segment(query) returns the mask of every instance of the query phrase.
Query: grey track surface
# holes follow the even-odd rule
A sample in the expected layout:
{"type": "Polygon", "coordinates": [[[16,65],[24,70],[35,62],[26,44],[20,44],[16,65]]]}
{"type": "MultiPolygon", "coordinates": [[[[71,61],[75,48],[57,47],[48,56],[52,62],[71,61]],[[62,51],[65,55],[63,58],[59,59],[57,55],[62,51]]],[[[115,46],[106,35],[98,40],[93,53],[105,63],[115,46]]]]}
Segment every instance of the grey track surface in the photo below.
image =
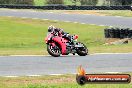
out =
{"type": "Polygon", "coordinates": [[[71,14],[55,13],[50,13],[46,12],[42,11],[44,12],[36,11],[37,12],[26,10],[19,10],[21,11],[17,10],[18,11],[10,10],[0,10],[0,16],[8,16],[23,17],[33,18],[48,19],[52,20],[67,21],[77,22],[91,24],[104,25],[108,26],[123,27],[130,27],[131,29],[132,25],[132,17],[123,17],[107,16],[103,16],[91,15],[87,15],[71,14]]]}
{"type": "Polygon", "coordinates": [[[88,73],[99,72],[132,72],[132,54],[102,54],[100,55],[90,55],[85,57],[75,56],[62,56],[58,58],[56,58],[48,56],[10,56],[0,57],[0,76],[6,76],[15,75],[19,76],[36,75],[40,75],[57,74],[65,74],[76,73],[76,70],[79,65],[81,65],[85,68],[88,73]]]}
{"type": "MultiPolygon", "coordinates": [[[[37,75],[56,74],[61,74],[72,73],[76,73],[76,70],[77,66],[81,65],[85,68],[88,73],[95,72],[112,72],[110,71],[119,72],[132,72],[132,54],[110,54],[107,55],[92,55],[84,57],[74,56],[66,56],[57,58],[51,57],[46,57],[42,56],[36,57],[31,56],[25,57],[21,57],[15,56],[9,57],[11,56],[0,57],[0,76],[19,75],[17,76],[30,75],[37,75]]],[[[21,10],[22,11],[4,10],[0,10],[0,16],[7,16],[24,17],[33,18],[48,19],[53,20],[68,21],[92,24],[102,25],[113,26],[132,27],[132,17],[123,17],[105,16],[87,15],[67,14],[40,12],[25,11],[21,10]]]]}

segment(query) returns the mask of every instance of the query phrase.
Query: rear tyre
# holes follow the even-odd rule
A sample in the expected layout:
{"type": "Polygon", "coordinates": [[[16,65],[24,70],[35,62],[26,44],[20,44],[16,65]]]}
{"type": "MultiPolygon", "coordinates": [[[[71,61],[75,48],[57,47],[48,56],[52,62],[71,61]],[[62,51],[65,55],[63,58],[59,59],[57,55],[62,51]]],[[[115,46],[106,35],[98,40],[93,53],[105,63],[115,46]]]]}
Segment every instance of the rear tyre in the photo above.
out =
{"type": "Polygon", "coordinates": [[[48,44],[47,46],[47,50],[50,55],[54,57],[58,57],[62,54],[61,53],[60,49],[57,45],[53,47],[51,44],[48,44]]]}
{"type": "Polygon", "coordinates": [[[83,46],[84,47],[80,47],[77,51],[77,54],[80,56],[84,56],[88,55],[88,50],[86,46],[86,44],[85,46],[82,42],[83,46]]]}

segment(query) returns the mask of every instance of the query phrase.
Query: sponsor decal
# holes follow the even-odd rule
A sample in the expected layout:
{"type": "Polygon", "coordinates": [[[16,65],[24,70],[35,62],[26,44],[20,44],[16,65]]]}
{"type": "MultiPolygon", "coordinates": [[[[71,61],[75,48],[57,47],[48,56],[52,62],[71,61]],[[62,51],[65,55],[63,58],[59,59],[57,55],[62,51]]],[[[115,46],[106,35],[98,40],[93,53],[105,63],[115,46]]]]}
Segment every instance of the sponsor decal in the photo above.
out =
{"type": "Polygon", "coordinates": [[[131,81],[131,76],[128,74],[86,74],[85,70],[81,67],[83,66],[79,66],[77,75],[76,76],[76,80],[78,84],[82,85],[92,83],[100,83],[98,84],[107,83],[105,84],[110,83],[116,84],[119,83],[130,83],[131,81]]]}

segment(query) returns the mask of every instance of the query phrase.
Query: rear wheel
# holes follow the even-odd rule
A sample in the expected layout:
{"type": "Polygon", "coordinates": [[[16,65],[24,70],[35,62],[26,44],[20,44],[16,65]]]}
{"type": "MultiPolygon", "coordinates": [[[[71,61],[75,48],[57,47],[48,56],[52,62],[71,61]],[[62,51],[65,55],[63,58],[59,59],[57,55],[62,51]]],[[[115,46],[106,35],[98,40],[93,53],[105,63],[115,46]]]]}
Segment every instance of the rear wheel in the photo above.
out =
{"type": "Polygon", "coordinates": [[[54,46],[51,45],[53,44],[48,44],[47,46],[47,50],[50,55],[55,57],[59,57],[61,54],[60,48],[56,45],[54,46]]]}
{"type": "Polygon", "coordinates": [[[88,50],[86,46],[86,44],[85,46],[82,42],[81,45],[82,43],[83,47],[78,48],[77,53],[79,56],[86,56],[88,54],[88,50]]]}

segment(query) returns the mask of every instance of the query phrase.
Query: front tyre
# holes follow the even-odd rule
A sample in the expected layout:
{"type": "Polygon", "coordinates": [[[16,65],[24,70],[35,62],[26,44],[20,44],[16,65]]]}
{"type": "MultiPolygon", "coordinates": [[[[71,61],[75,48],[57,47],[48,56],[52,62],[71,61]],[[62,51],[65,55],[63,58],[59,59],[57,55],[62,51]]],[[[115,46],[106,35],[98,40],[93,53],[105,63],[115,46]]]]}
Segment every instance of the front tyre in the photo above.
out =
{"type": "Polygon", "coordinates": [[[84,56],[88,55],[88,50],[86,46],[86,44],[85,46],[82,42],[81,45],[82,43],[83,47],[78,48],[77,53],[79,56],[84,56]]]}
{"type": "Polygon", "coordinates": [[[60,49],[57,45],[53,47],[52,44],[47,44],[47,50],[50,55],[54,57],[58,57],[62,54],[61,53],[60,49]]]}

